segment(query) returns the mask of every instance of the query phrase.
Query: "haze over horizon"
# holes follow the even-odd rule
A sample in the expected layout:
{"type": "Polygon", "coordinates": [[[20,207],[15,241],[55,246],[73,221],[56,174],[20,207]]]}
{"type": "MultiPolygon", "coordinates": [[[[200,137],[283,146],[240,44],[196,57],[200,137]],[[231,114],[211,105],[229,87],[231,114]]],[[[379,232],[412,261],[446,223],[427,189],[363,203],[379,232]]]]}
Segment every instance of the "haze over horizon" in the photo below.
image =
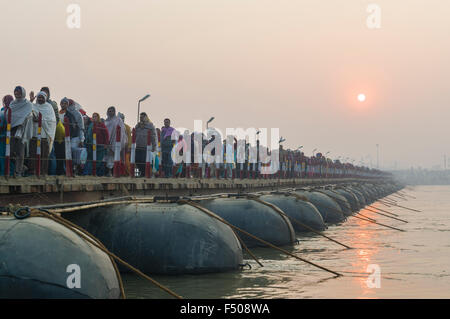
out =
{"type": "Polygon", "coordinates": [[[445,153],[450,158],[447,123],[450,116],[450,42],[448,38],[450,27],[450,2],[441,0],[375,1],[354,0],[339,1],[197,0],[190,1],[172,0],[99,0],[91,1],[20,0],[0,3],[1,72],[0,95],[12,94],[14,87],[20,85],[36,93],[43,86],[50,86],[52,98],[58,102],[66,96],[79,102],[88,113],[98,112],[105,118],[107,107],[113,105],[126,116],[126,123],[135,126],[138,99],[150,92],[151,97],[140,106],[160,128],[165,117],[171,118],[173,126],[193,128],[195,120],[207,121],[212,115],[216,118],[211,125],[224,131],[228,127],[280,128],[280,135],[286,138],[285,147],[295,149],[302,144],[307,157],[316,149],[336,160],[337,156],[353,158],[357,165],[363,159],[366,166],[376,167],[376,144],[380,144],[380,165],[381,169],[443,166],[445,153]],[[81,9],[81,29],[70,29],[67,25],[67,5],[77,2],[81,9]],[[376,3],[381,9],[381,29],[371,29],[367,25],[369,3],[376,3]],[[366,100],[359,103],[358,94],[365,94],[366,100]]]}

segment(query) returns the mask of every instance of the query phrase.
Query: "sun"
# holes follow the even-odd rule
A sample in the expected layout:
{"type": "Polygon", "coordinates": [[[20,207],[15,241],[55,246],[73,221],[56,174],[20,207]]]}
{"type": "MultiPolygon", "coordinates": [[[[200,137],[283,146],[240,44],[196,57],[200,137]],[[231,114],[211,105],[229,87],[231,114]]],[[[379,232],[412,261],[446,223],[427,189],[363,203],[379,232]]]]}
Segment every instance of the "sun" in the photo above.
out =
{"type": "Polygon", "coordinates": [[[364,102],[366,99],[366,95],[362,93],[360,94],[359,94],[357,98],[359,102],[364,102]]]}

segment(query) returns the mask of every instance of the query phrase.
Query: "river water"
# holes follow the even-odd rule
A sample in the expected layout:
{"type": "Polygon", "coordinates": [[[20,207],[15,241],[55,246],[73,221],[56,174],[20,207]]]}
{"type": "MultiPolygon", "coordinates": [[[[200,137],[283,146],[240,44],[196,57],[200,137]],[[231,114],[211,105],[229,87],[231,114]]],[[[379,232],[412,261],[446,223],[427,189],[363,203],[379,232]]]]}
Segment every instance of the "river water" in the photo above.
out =
{"type": "MultiPolygon", "coordinates": [[[[343,274],[343,277],[335,277],[331,274],[270,248],[251,249],[265,267],[260,267],[249,255],[244,255],[245,261],[252,265],[252,269],[218,274],[171,276],[151,276],[156,280],[186,298],[194,299],[229,298],[245,299],[252,298],[287,298],[291,299],[306,298],[450,298],[450,186],[413,186],[402,191],[414,197],[404,200],[396,198],[397,204],[422,211],[417,212],[397,207],[388,207],[378,202],[372,205],[396,214],[407,223],[381,216],[364,209],[361,213],[376,220],[381,223],[406,230],[401,232],[351,217],[345,223],[329,227],[325,234],[354,248],[349,250],[317,235],[297,235],[299,242],[296,246],[284,248],[303,258],[343,274]]],[[[145,280],[132,274],[125,274],[123,278],[127,298],[172,298],[145,280]]]]}

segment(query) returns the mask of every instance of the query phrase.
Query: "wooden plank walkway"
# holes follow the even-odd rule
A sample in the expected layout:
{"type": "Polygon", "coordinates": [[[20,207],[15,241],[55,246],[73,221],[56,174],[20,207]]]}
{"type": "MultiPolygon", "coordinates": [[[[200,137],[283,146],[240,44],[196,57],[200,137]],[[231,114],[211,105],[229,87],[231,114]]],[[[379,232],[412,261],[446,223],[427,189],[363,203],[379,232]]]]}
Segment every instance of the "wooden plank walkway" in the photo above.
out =
{"type": "Polygon", "coordinates": [[[336,179],[329,178],[301,179],[217,179],[213,178],[207,179],[193,179],[179,178],[175,179],[157,178],[141,178],[119,177],[121,178],[82,176],[73,177],[59,176],[38,177],[0,178],[0,205],[5,205],[9,203],[33,204],[41,198],[46,204],[78,201],[97,200],[116,196],[131,195],[170,195],[175,196],[220,193],[235,193],[259,190],[274,190],[282,188],[343,183],[377,181],[373,179],[342,178],[336,179]]]}
{"type": "Polygon", "coordinates": [[[81,192],[119,190],[125,186],[128,191],[151,190],[192,190],[213,189],[230,190],[281,187],[288,187],[293,185],[302,186],[325,184],[330,184],[369,181],[361,179],[349,178],[331,179],[333,178],[297,179],[218,179],[213,178],[207,179],[191,179],[179,178],[175,179],[157,178],[135,178],[123,177],[119,178],[107,177],[84,177],[82,176],[70,178],[63,176],[48,176],[39,178],[31,177],[9,178],[10,179],[0,178],[0,194],[22,194],[39,192],[44,193],[60,192],[61,190],[65,192],[81,192]]]}

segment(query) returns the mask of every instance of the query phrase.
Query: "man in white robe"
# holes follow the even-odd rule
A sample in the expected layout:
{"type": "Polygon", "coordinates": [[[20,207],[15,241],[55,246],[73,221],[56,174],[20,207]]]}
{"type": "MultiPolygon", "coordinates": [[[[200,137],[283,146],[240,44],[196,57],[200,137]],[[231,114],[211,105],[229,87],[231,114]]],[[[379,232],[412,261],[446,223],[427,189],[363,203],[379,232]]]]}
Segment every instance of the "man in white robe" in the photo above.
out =
{"type": "Polygon", "coordinates": [[[11,113],[11,158],[15,164],[15,176],[23,176],[23,164],[24,162],[25,150],[28,144],[28,140],[31,138],[29,132],[24,129],[26,122],[30,121],[32,109],[32,103],[26,99],[26,92],[24,88],[18,85],[14,90],[15,100],[10,103],[11,113]]]}
{"type": "Polygon", "coordinates": [[[38,130],[39,124],[39,114],[42,116],[40,137],[41,139],[40,147],[41,163],[41,169],[40,171],[42,175],[48,175],[48,158],[53,146],[56,128],[56,119],[54,110],[51,104],[47,103],[47,96],[45,92],[39,92],[37,96],[37,103],[33,105],[32,111],[33,121],[31,122],[33,135],[30,143],[30,147],[29,151],[30,155],[30,169],[32,174],[35,170],[37,163],[37,145],[39,134],[38,130]]]}
{"type": "Polygon", "coordinates": [[[108,130],[110,138],[109,144],[107,148],[107,153],[105,157],[106,164],[107,170],[107,176],[112,176],[112,170],[114,166],[114,159],[115,151],[117,126],[121,127],[120,128],[120,153],[121,173],[124,173],[124,162],[125,160],[124,155],[124,151],[128,143],[128,139],[126,134],[125,127],[124,123],[120,117],[116,115],[115,107],[112,106],[107,109],[107,119],[105,120],[105,124],[108,130]]]}

